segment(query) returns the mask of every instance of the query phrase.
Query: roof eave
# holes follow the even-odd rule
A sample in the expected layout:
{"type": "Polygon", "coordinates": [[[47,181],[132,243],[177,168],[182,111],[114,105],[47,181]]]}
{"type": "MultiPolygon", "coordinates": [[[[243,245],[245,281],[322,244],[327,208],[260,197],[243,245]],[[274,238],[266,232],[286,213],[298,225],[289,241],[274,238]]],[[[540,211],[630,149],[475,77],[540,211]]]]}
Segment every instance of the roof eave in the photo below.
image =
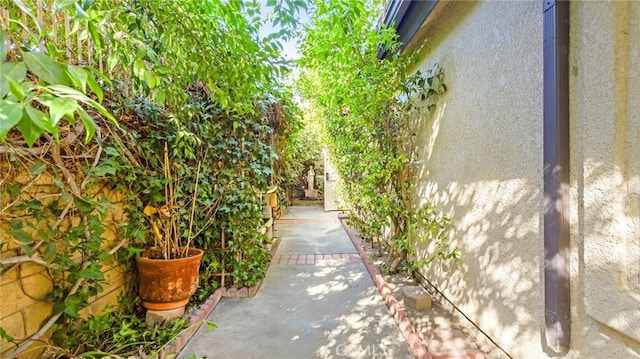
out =
{"type": "MultiPolygon", "coordinates": [[[[399,37],[399,41],[401,44],[400,51],[404,50],[405,48],[413,38],[427,18],[433,11],[440,0],[390,0],[387,5],[379,23],[379,27],[394,27],[399,37]]],[[[388,50],[380,46],[378,53],[378,58],[382,59],[388,56],[388,50]]]]}

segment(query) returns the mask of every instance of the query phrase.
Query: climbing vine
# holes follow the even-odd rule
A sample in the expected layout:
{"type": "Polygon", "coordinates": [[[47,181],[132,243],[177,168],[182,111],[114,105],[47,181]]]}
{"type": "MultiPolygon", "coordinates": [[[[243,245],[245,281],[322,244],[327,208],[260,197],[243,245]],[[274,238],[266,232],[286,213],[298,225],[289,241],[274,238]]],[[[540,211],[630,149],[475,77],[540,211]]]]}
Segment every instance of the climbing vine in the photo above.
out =
{"type": "Polygon", "coordinates": [[[383,1],[323,1],[315,1],[316,9],[302,46],[303,56],[301,63],[303,70],[297,85],[307,102],[323,115],[328,147],[342,179],[347,198],[353,209],[354,219],[359,221],[366,237],[382,240],[389,254],[388,266],[392,272],[413,255],[415,241],[434,241],[439,244],[439,256],[443,258],[458,257],[458,250],[448,248],[444,231],[448,219],[437,212],[429,203],[419,205],[413,198],[413,164],[417,157],[413,142],[415,135],[413,120],[419,112],[433,111],[438,96],[446,91],[443,69],[436,67],[426,72],[409,73],[410,66],[416,62],[416,56],[400,54],[397,37],[392,29],[376,28],[375,24],[382,11],[383,1]],[[377,58],[380,48],[386,49],[390,55],[384,61],[377,58]]]}
{"type": "Polygon", "coordinates": [[[86,309],[105,288],[107,271],[130,273],[130,261],[151,241],[152,235],[143,209],[148,205],[163,205],[161,192],[167,181],[160,168],[163,145],[169,148],[171,165],[176,174],[176,216],[181,217],[180,233],[187,229],[194,234],[194,245],[207,250],[201,273],[202,289],[196,296],[202,299],[219,285],[211,274],[223,267],[232,274],[233,285],[251,285],[264,276],[269,254],[265,238],[256,231],[262,221],[259,194],[269,184],[274,160],[278,157],[271,136],[285,139],[293,127],[286,122],[293,119],[282,104],[292,104],[279,78],[288,71],[288,64],[280,59],[281,44],[278,36],[287,36],[295,25],[294,15],[302,2],[293,0],[270,3],[285,28],[280,34],[260,38],[257,29],[267,21],[259,15],[260,1],[207,2],[184,0],[167,5],[157,1],[110,0],[97,2],[73,0],[37,1],[12,0],[0,6],[0,86],[0,252],[0,278],[22,278],[20,272],[27,266],[39,267],[47,281],[41,296],[32,297],[51,311],[38,329],[24,337],[0,327],[0,339],[15,346],[3,355],[12,359],[54,331],[53,346],[74,345],[64,333],[85,327],[86,309]],[[229,246],[219,249],[219,237],[226,236],[229,246]],[[185,210],[196,206],[200,209],[195,216],[185,210]],[[276,116],[269,116],[273,108],[281,108],[276,116]],[[193,223],[183,218],[193,216],[193,223]]]}

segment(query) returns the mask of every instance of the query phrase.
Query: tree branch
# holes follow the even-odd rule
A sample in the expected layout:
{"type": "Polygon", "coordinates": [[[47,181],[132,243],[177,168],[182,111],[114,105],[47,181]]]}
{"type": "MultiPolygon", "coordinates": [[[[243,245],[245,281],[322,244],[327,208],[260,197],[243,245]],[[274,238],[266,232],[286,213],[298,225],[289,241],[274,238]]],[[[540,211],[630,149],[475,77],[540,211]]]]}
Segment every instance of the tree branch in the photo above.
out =
{"type": "MultiPolygon", "coordinates": [[[[39,257],[35,255],[31,257],[27,256],[18,256],[6,258],[0,260],[0,265],[6,266],[7,265],[19,265],[23,263],[27,263],[30,262],[34,263],[53,269],[59,268],[59,266],[52,263],[48,263],[39,257]]],[[[4,276],[5,272],[0,275],[0,280],[4,276]]],[[[13,268],[9,268],[8,271],[13,268]]]]}
{"type": "MultiPolygon", "coordinates": [[[[8,209],[15,205],[21,198],[21,196],[17,196],[17,198],[13,201],[0,210],[0,216],[8,209]]],[[[21,190],[21,194],[35,183],[40,176],[40,174],[39,174],[30,182],[24,186],[21,190]]]]}
{"type": "Polygon", "coordinates": [[[6,146],[0,146],[0,154],[16,154],[34,156],[40,156],[44,154],[48,151],[48,146],[45,146],[29,148],[18,147],[6,146]]]}

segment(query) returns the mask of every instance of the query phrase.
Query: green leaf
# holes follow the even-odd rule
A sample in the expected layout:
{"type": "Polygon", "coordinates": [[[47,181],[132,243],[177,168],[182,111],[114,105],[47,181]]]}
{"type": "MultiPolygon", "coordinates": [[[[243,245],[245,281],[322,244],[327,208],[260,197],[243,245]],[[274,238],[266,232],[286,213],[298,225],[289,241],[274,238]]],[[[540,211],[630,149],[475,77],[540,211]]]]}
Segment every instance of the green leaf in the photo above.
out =
{"type": "Polygon", "coordinates": [[[30,71],[31,71],[41,79],[50,84],[58,84],[67,86],[69,82],[62,65],[56,62],[44,54],[36,52],[25,52],[23,56],[24,57],[24,61],[30,71]]]}
{"type": "Polygon", "coordinates": [[[99,34],[96,23],[93,21],[89,21],[88,24],[88,29],[91,36],[91,37],[95,43],[96,48],[101,48],[102,44],[102,40],[99,34]]]}
{"type": "Polygon", "coordinates": [[[42,229],[38,229],[37,234],[38,232],[38,239],[40,240],[47,241],[51,239],[51,235],[49,233],[42,229]]]}
{"type": "Polygon", "coordinates": [[[99,280],[104,279],[104,275],[101,270],[100,266],[96,263],[92,263],[90,266],[83,270],[79,272],[78,271],[78,276],[85,279],[95,279],[99,280]]]}
{"type": "Polygon", "coordinates": [[[119,60],[116,54],[112,54],[108,56],[107,61],[107,67],[109,72],[113,71],[113,70],[117,65],[119,61],[119,60]]]}
{"type": "Polygon", "coordinates": [[[77,109],[86,131],[85,142],[86,143],[88,143],[93,137],[95,133],[96,129],[96,125],[92,118],[82,107],[78,107],[78,109],[77,109]]]}
{"type": "Polygon", "coordinates": [[[63,181],[56,177],[54,177],[53,180],[54,184],[59,188],[64,188],[64,186],[65,186],[63,181]]]}
{"type": "Polygon", "coordinates": [[[50,115],[53,126],[57,125],[60,119],[66,115],[71,115],[79,108],[78,104],[75,100],[68,98],[56,98],[52,100],[50,105],[49,110],[50,115]]]}
{"type": "Polygon", "coordinates": [[[45,171],[46,169],[46,165],[43,163],[37,163],[31,167],[30,171],[31,175],[38,175],[45,171]]]}
{"type": "Polygon", "coordinates": [[[152,71],[146,71],[144,74],[144,81],[146,82],[150,89],[151,89],[155,88],[160,81],[158,79],[152,71]]]}
{"type": "Polygon", "coordinates": [[[0,64],[0,68],[2,69],[2,74],[7,77],[11,78],[17,82],[21,82],[25,79],[26,75],[27,68],[23,62],[14,61],[8,62],[0,64]]]}
{"type": "Polygon", "coordinates": [[[11,342],[15,339],[13,337],[7,334],[5,330],[1,327],[0,328],[0,339],[1,339],[7,342],[11,342]]]}
{"type": "Polygon", "coordinates": [[[154,66],[154,71],[163,76],[171,74],[173,72],[168,67],[162,66],[156,66],[155,68],[154,66]]]}
{"type": "Polygon", "coordinates": [[[26,95],[20,84],[15,81],[12,79],[7,77],[6,79],[8,83],[9,87],[9,90],[11,93],[19,102],[23,102],[26,95]]]}
{"type": "Polygon", "coordinates": [[[51,102],[57,97],[55,97],[48,93],[44,92],[42,94],[41,92],[37,98],[36,97],[37,102],[38,102],[48,107],[52,106],[51,105],[51,102]]]}
{"type": "Polygon", "coordinates": [[[214,322],[206,320],[205,319],[205,323],[207,324],[207,330],[210,330],[208,331],[215,329],[217,326],[214,322]]]}
{"type": "Polygon", "coordinates": [[[30,106],[28,106],[24,109],[27,115],[35,125],[44,130],[57,135],[57,128],[53,125],[50,117],[45,113],[30,106]]]}
{"type": "Polygon", "coordinates": [[[73,83],[76,88],[86,94],[86,87],[89,75],[87,71],[81,67],[76,66],[72,65],[67,65],[66,69],[69,77],[73,83]]]}
{"type": "Polygon", "coordinates": [[[86,66],[83,68],[89,72],[100,78],[104,83],[108,85],[112,85],[111,79],[103,73],[96,69],[92,67],[88,67],[86,66]]]}
{"type": "Polygon", "coordinates": [[[133,69],[134,75],[140,79],[143,79],[144,75],[147,70],[144,61],[140,58],[135,61],[133,65],[133,69]]]}
{"type": "MultiPolygon", "coordinates": [[[[12,184],[6,184],[6,187],[5,187],[11,198],[13,201],[21,193],[20,188],[20,184],[16,184],[10,185],[12,184]]],[[[17,223],[21,224],[21,222],[17,222],[17,223]]]]}
{"type": "Polygon", "coordinates": [[[95,79],[91,74],[88,74],[87,78],[87,82],[90,88],[94,93],[97,97],[100,104],[103,100],[103,92],[101,88],[95,79]]]}
{"type": "Polygon", "coordinates": [[[31,120],[29,116],[25,114],[17,125],[18,129],[27,143],[30,148],[40,136],[42,132],[43,132],[41,128],[34,124],[31,120]]]}
{"type": "Polygon", "coordinates": [[[48,262],[51,261],[54,257],[56,253],[57,249],[56,245],[52,242],[48,242],[46,245],[45,250],[43,256],[43,260],[48,262]]]}
{"type": "Polygon", "coordinates": [[[4,142],[8,133],[15,125],[19,123],[23,115],[23,108],[18,104],[3,100],[0,100],[0,142],[4,142]]]}
{"type": "Polygon", "coordinates": [[[166,97],[166,92],[164,91],[157,91],[154,95],[154,101],[161,105],[162,105],[165,103],[166,97]]]}
{"type": "Polygon", "coordinates": [[[113,156],[117,156],[120,154],[118,150],[114,147],[108,146],[109,147],[104,147],[103,151],[107,154],[113,156]]]}
{"type": "Polygon", "coordinates": [[[58,10],[64,9],[64,8],[69,6],[75,3],[77,3],[78,0],[55,0],[54,5],[55,9],[58,10]]]}
{"type": "Polygon", "coordinates": [[[100,177],[104,177],[107,175],[115,175],[117,170],[113,167],[109,165],[99,165],[94,168],[92,172],[97,176],[100,177]]]}
{"type": "Polygon", "coordinates": [[[31,247],[27,245],[21,245],[20,247],[23,251],[28,257],[32,257],[33,255],[33,251],[31,247]]]}
{"type": "Polygon", "coordinates": [[[86,215],[86,214],[90,214],[94,209],[93,205],[89,202],[83,199],[78,197],[74,197],[73,202],[77,209],[81,212],[86,215]]]}
{"type": "Polygon", "coordinates": [[[31,235],[27,232],[21,229],[16,229],[8,232],[9,234],[10,235],[18,241],[26,244],[33,243],[33,239],[31,235]]]}
{"type": "Polygon", "coordinates": [[[36,200],[30,200],[24,203],[25,206],[33,211],[40,211],[42,208],[42,204],[40,201],[36,200]]]}
{"type": "Polygon", "coordinates": [[[57,48],[54,43],[47,43],[47,49],[48,53],[51,58],[57,58],[61,57],[65,55],[65,52],[57,48]]]}
{"type": "MultiPolygon", "coordinates": [[[[113,116],[101,105],[99,103],[76,90],[67,86],[57,85],[51,85],[46,87],[52,94],[61,97],[71,98],[84,103],[94,108],[112,122],[117,125],[117,122],[113,116]]],[[[80,111],[80,107],[78,107],[78,111],[80,111]]],[[[91,81],[89,81],[91,87],[91,81]]]]}
{"type": "Polygon", "coordinates": [[[22,62],[9,62],[7,63],[0,63],[0,74],[2,81],[0,81],[0,98],[4,98],[9,91],[9,85],[7,81],[4,81],[4,77],[12,79],[16,82],[20,83],[25,79],[27,70],[26,65],[22,62]]]}
{"type": "Polygon", "coordinates": [[[144,249],[143,248],[129,247],[125,250],[127,250],[126,258],[129,259],[134,258],[138,258],[143,251],[144,253],[144,249]]]}
{"type": "Polygon", "coordinates": [[[74,303],[69,303],[65,305],[63,312],[69,316],[75,318],[79,318],[78,311],[78,306],[74,303]]]}

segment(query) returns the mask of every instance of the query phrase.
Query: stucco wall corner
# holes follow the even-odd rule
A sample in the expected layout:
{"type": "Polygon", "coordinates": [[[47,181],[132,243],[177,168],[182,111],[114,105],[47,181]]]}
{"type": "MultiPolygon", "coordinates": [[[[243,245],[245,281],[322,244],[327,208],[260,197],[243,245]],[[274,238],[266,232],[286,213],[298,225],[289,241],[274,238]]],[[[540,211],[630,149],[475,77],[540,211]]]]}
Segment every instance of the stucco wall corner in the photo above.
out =
{"type": "Polygon", "coordinates": [[[633,358],[640,357],[640,278],[640,157],[638,135],[640,131],[640,105],[637,100],[640,92],[637,85],[640,81],[640,30],[636,24],[640,16],[640,5],[636,2],[572,2],[570,62],[571,66],[570,89],[571,138],[572,258],[572,295],[574,339],[573,345],[582,357],[633,358]]]}

